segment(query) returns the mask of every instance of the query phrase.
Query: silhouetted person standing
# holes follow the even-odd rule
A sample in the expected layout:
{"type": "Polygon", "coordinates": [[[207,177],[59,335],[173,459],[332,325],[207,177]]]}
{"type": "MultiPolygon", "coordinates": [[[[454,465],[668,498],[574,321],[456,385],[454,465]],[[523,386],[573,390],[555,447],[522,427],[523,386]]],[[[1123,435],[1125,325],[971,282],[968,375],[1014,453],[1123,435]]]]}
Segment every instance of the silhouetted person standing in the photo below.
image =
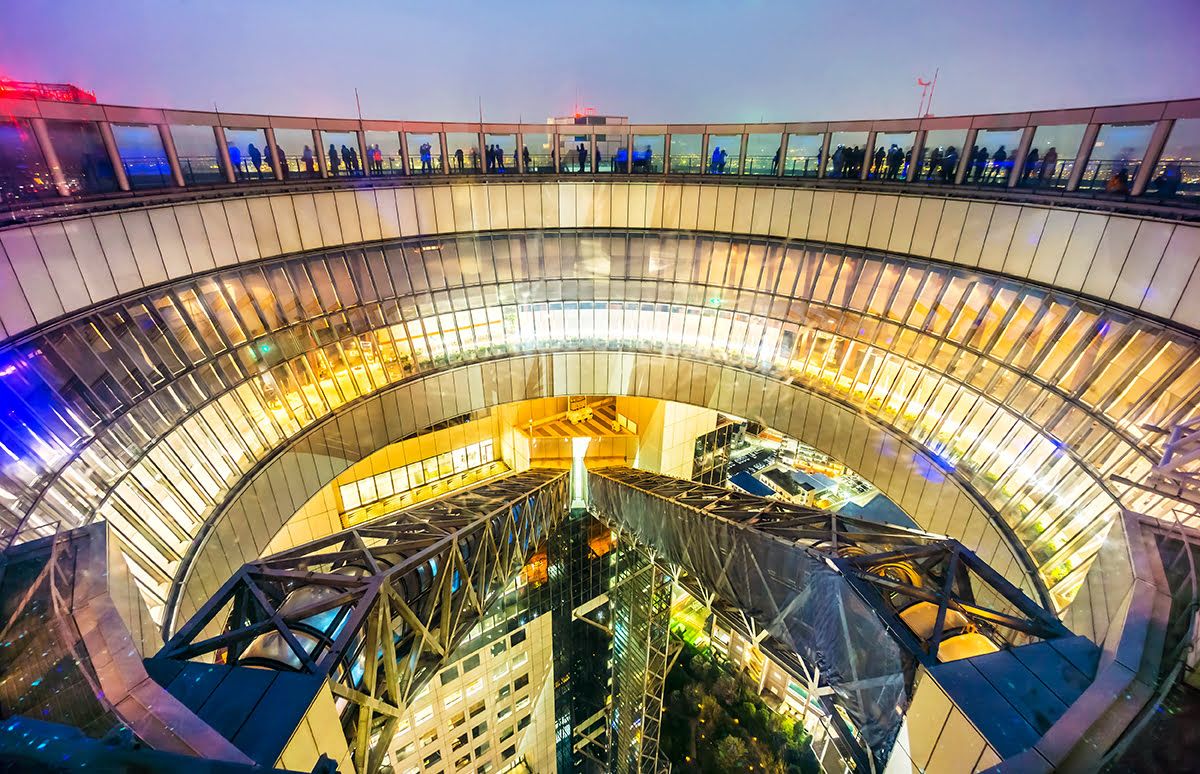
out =
{"type": "Polygon", "coordinates": [[[1039,158],[1039,150],[1035,147],[1030,150],[1025,162],[1021,180],[1026,181],[1033,175],[1034,170],[1038,168],[1039,158]]]}
{"type": "Polygon", "coordinates": [[[872,172],[877,177],[882,177],[884,174],[884,162],[886,157],[886,153],[883,147],[879,146],[873,157],[873,167],[872,172]]]}
{"type": "Polygon", "coordinates": [[[578,172],[584,172],[587,160],[587,151],[582,143],[579,143],[577,150],[579,167],[578,172]]]}
{"type": "Polygon", "coordinates": [[[229,145],[228,150],[229,162],[234,175],[235,180],[240,180],[242,176],[241,154],[236,145],[229,145]]]}
{"type": "Polygon", "coordinates": [[[719,163],[719,174],[725,174],[726,170],[727,158],[727,152],[723,148],[720,152],[719,163]]]}
{"type": "Polygon", "coordinates": [[[719,168],[721,156],[721,150],[718,145],[713,151],[710,166],[710,173],[715,174],[719,173],[719,168]]]}
{"type": "Polygon", "coordinates": [[[1039,183],[1044,179],[1048,179],[1052,182],[1057,172],[1058,153],[1057,155],[1056,147],[1052,146],[1047,151],[1043,157],[1041,167],[1038,174],[1038,179],[1039,183]]]}
{"type": "Polygon", "coordinates": [[[464,156],[462,148],[458,148],[455,152],[455,158],[456,168],[460,173],[464,171],[464,156]]]}
{"type": "Polygon", "coordinates": [[[958,154],[955,146],[949,146],[941,161],[941,177],[943,182],[951,182],[954,178],[958,161],[958,154]]]}
{"type": "Polygon", "coordinates": [[[1004,180],[1006,176],[1005,167],[1005,163],[1007,160],[1007,154],[1004,145],[1001,145],[992,157],[992,166],[989,176],[989,180],[998,181],[1004,180]]]}
{"type": "Polygon", "coordinates": [[[281,174],[284,180],[290,179],[290,170],[286,156],[281,148],[277,144],[275,148],[281,174]]]}
{"type": "Polygon", "coordinates": [[[314,155],[310,146],[305,145],[302,154],[302,160],[306,174],[311,174],[315,172],[314,161],[314,155]]]}
{"type": "Polygon", "coordinates": [[[331,143],[328,150],[329,166],[329,172],[330,176],[336,176],[339,174],[340,162],[337,150],[334,144],[331,143]]]}
{"type": "Polygon", "coordinates": [[[529,150],[527,146],[524,146],[522,153],[523,168],[526,173],[531,172],[531,158],[529,150]]]}
{"type": "Polygon", "coordinates": [[[262,157],[260,152],[253,143],[249,143],[247,152],[254,171],[256,176],[261,178],[261,168],[262,157]]]}
{"type": "Polygon", "coordinates": [[[357,174],[361,171],[360,160],[356,151],[353,147],[348,149],[349,155],[349,168],[352,174],[357,174]]]}

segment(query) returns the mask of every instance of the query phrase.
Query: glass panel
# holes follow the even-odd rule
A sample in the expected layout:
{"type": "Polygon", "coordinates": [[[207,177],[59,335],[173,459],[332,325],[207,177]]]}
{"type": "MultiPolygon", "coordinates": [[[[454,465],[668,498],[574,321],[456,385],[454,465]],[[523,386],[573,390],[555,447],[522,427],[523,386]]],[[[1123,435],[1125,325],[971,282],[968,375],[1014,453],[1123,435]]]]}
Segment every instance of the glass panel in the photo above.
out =
{"type": "Polygon", "coordinates": [[[516,151],[516,136],[509,134],[502,135],[486,134],[485,138],[486,172],[517,172],[516,151]]]}
{"type": "Polygon", "coordinates": [[[867,132],[836,132],[831,135],[830,148],[830,156],[826,169],[826,175],[832,177],[858,177],[861,171],[865,153],[862,147],[866,144],[867,132]]]}
{"type": "Polygon", "coordinates": [[[817,176],[824,134],[789,134],[784,174],[788,176],[817,176]]]}
{"type": "MultiPolygon", "coordinates": [[[[481,172],[482,168],[479,152],[479,137],[477,133],[460,132],[460,133],[446,133],[447,152],[451,158],[451,172],[455,173],[472,172],[481,172]]],[[[410,134],[409,147],[411,156],[410,161],[410,169],[414,172],[420,169],[419,158],[420,144],[413,145],[412,137],[431,137],[410,134]]],[[[435,150],[438,146],[438,139],[435,134],[431,139],[421,140],[430,142],[435,150]]]]}
{"type": "Polygon", "coordinates": [[[321,131],[321,137],[322,145],[325,149],[330,177],[363,174],[363,160],[359,158],[359,149],[357,133],[353,132],[331,132],[321,131]]]}
{"type": "Polygon", "coordinates": [[[742,135],[709,135],[709,149],[708,170],[709,174],[738,174],[742,135]]]}
{"type": "Polygon", "coordinates": [[[130,187],[136,190],[166,187],[172,184],[169,166],[157,126],[112,124],[112,129],[118,150],[130,187]]]}
{"type": "Polygon", "coordinates": [[[1065,186],[1073,168],[1086,127],[1084,124],[1055,126],[1039,126],[1035,131],[1031,149],[1023,170],[1022,185],[1045,186],[1060,188],[1065,186]]]}
{"type": "Polygon", "coordinates": [[[560,166],[562,172],[581,172],[589,168],[589,149],[590,135],[559,135],[560,151],[560,166]]]}
{"type": "Polygon", "coordinates": [[[669,172],[680,174],[699,173],[702,168],[701,154],[702,150],[702,134],[671,134],[669,172]]]}
{"type": "Polygon", "coordinates": [[[745,174],[768,175],[777,174],[778,169],[779,155],[781,148],[781,136],[777,134],[761,133],[752,133],[748,135],[745,168],[745,174]]]}
{"type": "Polygon", "coordinates": [[[27,120],[0,116],[0,205],[16,201],[56,197],[57,192],[47,169],[39,146],[27,120]]]}
{"type": "MultiPolygon", "coordinates": [[[[410,132],[405,135],[409,161],[410,174],[428,174],[434,171],[435,159],[439,159],[441,154],[440,141],[438,134],[423,134],[410,132]]],[[[466,135],[473,138],[468,145],[473,148],[478,141],[477,135],[469,134],[466,135]]],[[[453,148],[463,147],[465,151],[467,146],[454,145],[453,148]]],[[[447,140],[449,147],[449,136],[447,140]]]]}
{"type": "Polygon", "coordinates": [[[317,159],[318,150],[313,149],[313,135],[310,130],[298,129],[276,129],[274,133],[277,153],[280,159],[284,180],[297,179],[319,178],[319,163],[317,159]]]}
{"type": "Polygon", "coordinates": [[[966,130],[929,130],[926,135],[918,164],[917,180],[938,183],[952,183],[962,148],[966,138],[966,130]]]}
{"type": "Polygon", "coordinates": [[[963,181],[979,184],[1006,185],[1011,169],[1014,155],[1021,138],[1021,130],[980,130],[977,134],[975,144],[972,149],[970,166],[963,181]]]}
{"type": "MultiPolygon", "coordinates": [[[[663,171],[663,165],[665,141],[663,135],[635,135],[633,142],[633,153],[631,171],[635,173],[659,173],[663,171]]],[[[617,155],[619,171],[624,171],[624,154],[622,149],[617,155]]]]}
{"type": "Polygon", "coordinates": [[[916,132],[907,133],[878,133],[875,138],[876,147],[871,162],[868,178],[887,180],[906,180],[916,132]]]}
{"type": "Polygon", "coordinates": [[[550,173],[554,171],[553,150],[553,135],[537,133],[539,134],[524,134],[522,138],[524,145],[522,152],[526,173],[550,173]]]}
{"type": "Polygon", "coordinates": [[[1106,124],[1101,126],[1093,149],[1080,183],[1079,189],[1102,189],[1108,193],[1128,194],[1131,183],[1140,164],[1154,127],[1153,123],[1136,124],[1106,124]]]}
{"type": "Polygon", "coordinates": [[[367,147],[368,161],[367,168],[370,175],[398,175],[403,174],[402,154],[398,132],[380,131],[365,131],[365,140],[367,147]]]}
{"type": "Polygon", "coordinates": [[[229,162],[234,171],[236,181],[270,178],[270,168],[264,175],[263,154],[261,149],[266,147],[264,130],[254,129],[235,129],[225,128],[224,131],[229,154],[229,162]]]}
{"type": "Polygon", "coordinates": [[[1200,119],[1181,119],[1176,121],[1166,142],[1154,173],[1153,179],[1147,191],[1164,198],[1180,195],[1193,196],[1200,194],[1200,119]]]}
{"type": "Polygon", "coordinates": [[[117,190],[115,175],[96,123],[61,120],[46,120],[47,131],[68,185],[74,193],[105,193],[117,190]]]}
{"type": "Polygon", "coordinates": [[[628,150],[629,135],[625,133],[618,134],[610,133],[597,135],[596,142],[596,171],[601,172],[625,172],[625,167],[614,162],[619,152],[628,150]]]}
{"type": "Polygon", "coordinates": [[[185,183],[189,185],[219,183],[225,182],[225,177],[220,167],[216,140],[212,126],[171,125],[170,130],[185,183]]]}

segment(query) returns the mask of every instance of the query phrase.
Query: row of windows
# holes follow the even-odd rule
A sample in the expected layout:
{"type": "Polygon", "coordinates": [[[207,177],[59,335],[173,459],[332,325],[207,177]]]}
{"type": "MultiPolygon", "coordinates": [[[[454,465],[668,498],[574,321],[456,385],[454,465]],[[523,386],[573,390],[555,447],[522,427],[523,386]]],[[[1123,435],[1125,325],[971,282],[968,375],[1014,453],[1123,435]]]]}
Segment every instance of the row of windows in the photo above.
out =
{"type": "Polygon", "coordinates": [[[493,441],[484,440],[397,468],[367,477],[340,486],[339,490],[344,509],[352,509],[410,491],[428,483],[446,479],[492,462],[496,460],[493,441]]]}
{"type": "MultiPolygon", "coordinates": [[[[1112,473],[1139,479],[1152,453],[1144,425],[1169,426],[1192,415],[1200,382],[1200,351],[1192,337],[1055,291],[961,270],[794,245],[687,237],[638,238],[573,236],[455,240],[439,245],[283,261],[184,283],[62,325],[0,354],[8,377],[0,387],[12,414],[0,427],[0,494],[11,529],[21,513],[43,531],[98,511],[128,545],[135,574],[154,603],[188,542],[223,493],[270,450],[344,404],[415,373],[497,354],[579,348],[685,351],[767,373],[787,373],[868,409],[962,467],[1034,547],[1052,584],[1083,566],[1106,525],[1119,489],[1102,481],[1112,473]],[[464,265],[468,247],[472,256],[518,256],[521,265],[545,267],[561,254],[600,255],[632,276],[661,275],[656,281],[587,278],[467,288],[386,300],[410,265],[397,258],[419,253],[421,270],[447,279],[446,267],[464,265]]],[[[1163,504],[1127,492],[1126,506],[1157,513],[1163,504]]]]}
{"type": "MultiPolygon", "coordinates": [[[[522,164],[527,172],[554,172],[556,159],[562,171],[728,174],[841,177],[951,184],[961,175],[964,184],[1005,186],[1012,177],[1019,186],[1065,188],[1083,152],[1087,158],[1078,187],[1128,193],[1130,181],[1144,163],[1154,164],[1152,193],[1165,197],[1200,193],[1200,165],[1193,153],[1200,141],[1200,119],[1175,120],[1162,152],[1152,159],[1147,154],[1156,123],[1102,124],[1089,148],[1083,147],[1088,125],[1037,126],[1021,169],[1014,168],[1024,129],[984,129],[971,136],[966,129],[928,130],[918,139],[918,132],[877,133],[872,144],[867,131],[803,134],[753,133],[742,135],[710,135],[705,148],[702,134],[599,134],[593,150],[587,136],[539,134],[511,134],[486,134],[485,147],[501,149],[498,157],[480,151],[478,133],[406,133],[407,154],[398,133],[371,131],[360,133],[274,129],[275,158],[263,128],[217,128],[226,150],[221,151],[213,126],[110,124],[126,180],[135,191],[175,185],[164,143],[164,131],[175,147],[181,177],[186,185],[226,183],[228,171],[238,183],[273,180],[277,164],[282,179],[402,175],[407,160],[410,173],[514,173],[522,164]]],[[[47,141],[53,146],[70,195],[117,191],[117,175],[96,122],[47,120],[47,141]]],[[[0,118],[0,204],[59,196],[29,119],[0,118]]]]}

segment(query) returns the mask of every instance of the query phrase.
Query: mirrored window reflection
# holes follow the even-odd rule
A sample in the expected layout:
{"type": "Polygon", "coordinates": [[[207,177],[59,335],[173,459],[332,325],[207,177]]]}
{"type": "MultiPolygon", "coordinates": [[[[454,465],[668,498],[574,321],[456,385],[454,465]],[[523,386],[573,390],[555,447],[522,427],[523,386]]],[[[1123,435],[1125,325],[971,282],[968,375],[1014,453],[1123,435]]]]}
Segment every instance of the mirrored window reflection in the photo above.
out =
{"type": "MultiPolygon", "coordinates": [[[[418,133],[408,132],[405,137],[407,149],[410,174],[429,174],[442,171],[440,135],[432,133],[418,133]]],[[[478,135],[470,134],[471,140],[471,146],[476,146],[478,142],[478,135]]]]}
{"type": "Polygon", "coordinates": [[[596,153],[595,166],[597,172],[626,172],[626,166],[617,163],[618,154],[628,151],[629,135],[625,133],[615,133],[611,132],[596,135],[596,153]]]}
{"type": "Polygon", "coordinates": [[[283,180],[319,178],[320,174],[319,148],[314,146],[313,131],[306,129],[285,129],[274,129],[277,155],[280,161],[283,180]]]}
{"type": "Polygon", "coordinates": [[[1146,191],[1147,195],[1167,199],[1177,196],[1195,196],[1200,194],[1200,119],[1178,119],[1173,126],[1146,191]]]}
{"type": "Polygon", "coordinates": [[[357,132],[337,132],[321,131],[320,133],[330,177],[357,176],[365,174],[366,160],[361,157],[357,132]]]}
{"type": "Polygon", "coordinates": [[[676,174],[690,174],[702,172],[704,166],[704,161],[701,157],[703,136],[699,134],[671,134],[669,172],[676,174]]]}
{"type": "Polygon", "coordinates": [[[741,154],[742,138],[741,134],[723,135],[711,134],[709,138],[707,166],[706,171],[710,174],[738,174],[741,154]]]}
{"type": "Polygon", "coordinates": [[[1011,173],[1015,154],[1021,138],[1022,130],[979,130],[976,135],[975,142],[966,161],[967,171],[962,182],[980,185],[1006,185],[1011,173]]]}
{"type": "Polygon", "coordinates": [[[1022,171],[1022,177],[1019,186],[1062,188],[1066,186],[1072,172],[1086,128],[1085,124],[1040,126],[1035,129],[1031,148],[1022,171]]]}
{"type": "Polygon", "coordinates": [[[784,176],[816,177],[819,169],[821,150],[824,134],[789,134],[784,170],[784,176]]]}
{"type": "Polygon", "coordinates": [[[857,178],[861,174],[867,153],[865,146],[869,134],[865,132],[832,132],[829,149],[829,158],[826,163],[825,176],[839,178],[857,178]]]}
{"type": "Polygon", "coordinates": [[[92,193],[109,193],[118,189],[114,171],[96,123],[47,119],[46,124],[49,137],[69,187],[73,193],[87,194],[92,193]]]}
{"type": "Polygon", "coordinates": [[[908,171],[910,166],[912,149],[915,139],[915,131],[905,133],[877,133],[875,140],[875,147],[870,158],[868,175],[870,179],[890,181],[904,180],[908,179],[908,171]]]}
{"type": "Polygon", "coordinates": [[[0,206],[20,201],[55,198],[58,194],[28,120],[0,115],[0,206]]]}
{"type": "MultiPolygon", "coordinates": [[[[636,135],[633,139],[633,152],[632,157],[629,161],[629,168],[632,173],[659,173],[663,172],[665,139],[664,135],[636,135]]],[[[622,150],[617,152],[617,160],[619,171],[624,171],[626,167],[626,155],[622,150]]]]}
{"type": "Polygon", "coordinates": [[[484,150],[485,156],[485,172],[490,173],[510,173],[515,174],[518,170],[518,164],[516,156],[516,134],[486,134],[484,150]]]}
{"type": "Polygon", "coordinates": [[[267,146],[265,132],[261,129],[241,129],[225,128],[224,132],[228,150],[228,160],[237,182],[265,180],[273,179],[273,173],[269,163],[269,153],[264,160],[264,150],[267,146]]]}
{"type": "MultiPolygon", "coordinates": [[[[559,134],[560,172],[581,172],[591,171],[591,153],[590,148],[591,136],[584,134],[559,134]]],[[[569,130],[571,127],[561,127],[562,130],[569,130]]]]}
{"type": "Polygon", "coordinates": [[[167,158],[157,126],[112,124],[111,126],[120,157],[130,186],[133,190],[167,187],[173,183],[167,158]]]}
{"type": "Polygon", "coordinates": [[[545,133],[527,133],[522,136],[524,146],[522,150],[525,172],[530,173],[550,173],[554,172],[553,141],[553,135],[545,133]]]}
{"type": "Polygon", "coordinates": [[[182,125],[172,124],[170,129],[184,181],[186,185],[197,185],[221,183],[226,182],[220,163],[217,143],[213,127],[208,125],[182,125]]]}
{"type": "Polygon", "coordinates": [[[745,167],[745,174],[752,175],[777,175],[779,164],[779,157],[782,147],[780,135],[769,133],[750,133],[747,138],[747,145],[745,167]]]}
{"type": "Polygon", "coordinates": [[[1154,129],[1154,123],[1106,124],[1101,126],[1080,183],[1079,189],[1102,190],[1107,193],[1122,195],[1128,194],[1154,129]]]}
{"type": "Polygon", "coordinates": [[[378,176],[402,175],[403,171],[402,153],[400,144],[399,133],[392,131],[366,131],[365,136],[367,159],[365,164],[368,174],[378,176]]]}
{"type": "Polygon", "coordinates": [[[958,166],[961,161],[967,130],[942,130],[929,130],[926,134],[915,174],[915,179],[924,182],[944,184],[953,183],[958,166]]]}
{"type": "MultiPolygon", "coordinates": [[[[485,156],[481,158],[478,133],[460,132],[451,132],[446,134],[446,145],[450,160],[450,172],[455,174],[466,173],[482,173],[487,160],[485,156]]],[[[409,134],[410,170],[416,173],[423,169],[421,160],[422,156],[421,146],[427,143],[431,145],[431,164],[439,154],[438,146],[439,138],[435,135],[417,135],[409,134]],[[418,138],[417,144],[413,145],[413,137],[418,138]]],[[[509,159],[506,155],[506,166],[509,159]]]]}

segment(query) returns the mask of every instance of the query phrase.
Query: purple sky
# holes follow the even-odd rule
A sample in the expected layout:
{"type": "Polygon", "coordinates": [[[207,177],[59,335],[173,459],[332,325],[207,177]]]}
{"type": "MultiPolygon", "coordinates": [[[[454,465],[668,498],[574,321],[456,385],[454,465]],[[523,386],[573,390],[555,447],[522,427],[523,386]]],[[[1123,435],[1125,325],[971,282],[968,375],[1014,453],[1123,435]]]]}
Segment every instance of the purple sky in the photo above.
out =
{"type": "Polygon", "coordinates": [[[1200,97],[1200,0],[1014,0],[986,4],[970,0],[811,2],[807,0],[620,0],[481,3],[462,0],[324,0],[3,0],[0,29],[0,73],[14,79],[75,82],[105,103],[211,109],[214,100],[222,111],[350,117],[356,114],[353,88],[360,89],[364,117],[424,120],[476,120],[481,95],[485,120],[535,122],[570,112],[577,103],[642,122],[724,122],[904,117],[916,114],[921,92],[915,80],[942,68],[932,111],[936,114],[999,112],[1200,97]]]}

